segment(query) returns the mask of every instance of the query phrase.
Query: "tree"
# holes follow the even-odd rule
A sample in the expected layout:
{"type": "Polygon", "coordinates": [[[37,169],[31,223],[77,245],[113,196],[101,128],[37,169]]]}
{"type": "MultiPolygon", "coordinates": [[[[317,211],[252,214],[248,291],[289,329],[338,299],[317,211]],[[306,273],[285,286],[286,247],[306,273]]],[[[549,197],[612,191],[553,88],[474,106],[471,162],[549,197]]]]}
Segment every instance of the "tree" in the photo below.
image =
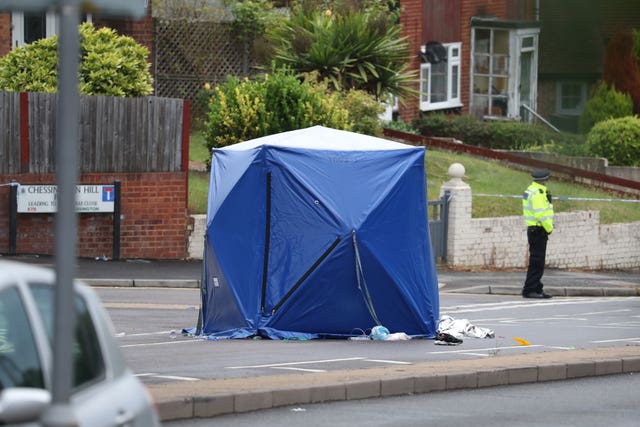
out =
{"type": "MultiPolygon", "coordinates": [[[[95,29],[91,23],[85,23],[80,26],[81,61],[79,75],[80,93],[87,95],[105,95],[131,97],[148,95],[153,92],[152,79],[148,60],[149,52],[147,48],[139,44],[131,37],[117,35],[114,30],[107,28],[95,29]]],[[[58,40],[56,35],[16,49],[0,59],[0,89],[10,91],[56,92],[57,88],[58,40]]]]}
{"type": "Polygon", "coordinates": [[[634,53],[634,44],[631,32],[618,32],[611,40],[608,45],[606,50],[603,68],[603,80],[611,87],[620,92],[625,93],[630,95],[633,102],[633,110],[634,114],[640,114],[640,75],[638,71],[638,63],[634,53]]]}
{"type": "Polygon", "coordinates": [[[398,11],[383,0],[364,1],[360,5],[337,0],[328,3],[329,7],[325,9],[325,3],[316,3],[312,0],[303,1],[291,9],[290,19],[267,33],[269,40],[273,43],[274,61],[277,66],[287,66],[299,73],[316,71],[320,79],[327,79],[334,90],[364,90],[380,101],[391,95],[405,97],[414,94],[413,86],[415,73],[408,71],[410,56],[410,46],[406,38],[400,36],[401,28],[398,22],[398,11]]]}

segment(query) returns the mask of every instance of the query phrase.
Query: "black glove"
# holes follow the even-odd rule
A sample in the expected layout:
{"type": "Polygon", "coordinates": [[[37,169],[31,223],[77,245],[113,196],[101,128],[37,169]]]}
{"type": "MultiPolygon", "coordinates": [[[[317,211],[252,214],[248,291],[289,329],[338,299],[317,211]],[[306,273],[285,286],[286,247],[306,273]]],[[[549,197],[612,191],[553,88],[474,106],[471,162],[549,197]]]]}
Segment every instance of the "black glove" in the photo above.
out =
{"type": "Polygon", "coordinates": [[[547,191],[546,194],[547,199],[549,204],[552,204],[552,195],[550,191],[547,191]]]}

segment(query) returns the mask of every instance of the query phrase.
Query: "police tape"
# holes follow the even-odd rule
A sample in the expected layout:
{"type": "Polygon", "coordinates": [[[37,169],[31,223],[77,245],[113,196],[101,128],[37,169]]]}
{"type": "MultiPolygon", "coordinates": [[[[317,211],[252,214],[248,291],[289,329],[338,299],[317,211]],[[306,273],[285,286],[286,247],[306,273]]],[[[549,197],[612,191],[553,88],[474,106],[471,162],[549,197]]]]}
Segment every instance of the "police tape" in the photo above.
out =
{"type": "MultiPolygon", "coordinates": [[[[632,199],[618,199],[596,198],[567,197],[563,196],[553,196],[554,201],[560,200],[561,201],[591,201],[614,202],[640,203],[640,200],[632,199]]],[[[489,194],[472,194],[473,196],[482,197],[490,197],[509,198],[513,198],[522,199],[522,195],[511,195],[489,194]]]]}
{"type": "Polygon", "coordinates": [[[20,185],[16,182],[11,182],[9,183],[0,183],[0,187],[7,186],[15,186],[20,185]]]}

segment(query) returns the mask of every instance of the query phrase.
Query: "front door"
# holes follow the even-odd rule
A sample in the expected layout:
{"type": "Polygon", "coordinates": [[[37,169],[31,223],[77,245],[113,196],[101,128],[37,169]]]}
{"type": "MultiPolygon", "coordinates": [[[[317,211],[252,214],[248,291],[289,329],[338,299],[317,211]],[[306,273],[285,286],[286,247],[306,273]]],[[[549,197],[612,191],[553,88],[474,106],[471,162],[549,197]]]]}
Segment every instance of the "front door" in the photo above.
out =
{"type": "Polygon", "coordinates": [[[519,69],[518,76],[519,74],[517,93],[519,110],[519,114],[522,121],[531,122],[534,117],[530,110],[536,111],[536,102],[537,60],[536,47],[537,37],[534,35],[523,35],[518,38],[518,43],[520,50],[519,69]]]}

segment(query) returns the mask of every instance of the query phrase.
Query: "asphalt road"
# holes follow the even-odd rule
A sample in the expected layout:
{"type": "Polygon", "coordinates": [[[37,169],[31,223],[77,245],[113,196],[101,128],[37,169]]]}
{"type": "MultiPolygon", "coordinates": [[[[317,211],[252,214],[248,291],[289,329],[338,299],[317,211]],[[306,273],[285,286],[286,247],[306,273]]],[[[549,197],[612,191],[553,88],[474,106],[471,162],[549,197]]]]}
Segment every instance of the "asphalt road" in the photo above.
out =
{"type": "Polygon", "coordinates": [[[640,344],[640,297],[575,297],[536,301],[510,296],[489,295],[441,294],[441,314],[448,314],[457,319],[467,319],[474,325],[495,330],[495,338],[466,338],[460,346],[436,346],[433,340],[415,340],[399,342],[329,340],[297,341],[243,340],[206,341],[180,335],[181,329],[195,326],[199,301],[196,289],[122,288],[99,288],[98,292],[111,316],[128,364],[146,384],[173,381],[197,381],[207,379],[271,375],[300,372],[322,372],[346,369],[359,369],[445,360],[484,358],[500,355],[640,344]],[[515,338],[526,340],[531,345],[523,345],[515,338]]]}
{"type": "Polygon", "coordinates": [[[409,427],[429,426],[433,427],[504,426],[565,426],[600,427],[605,425],[620,427],[637,427],[640,411],[637,405],[637,392],[640,388],[640,375],[633,374],[620,375],[555,382],[517,385],[468,390],[437,392],[426,394],[286,407],[254,412],[221,416],[214,419],[199,419],[165,422],[164,426],[199,427],[212,425],[225,427],[262,426],[348,427],[362,425],[370,427],[394,426],[409,427]]]}

